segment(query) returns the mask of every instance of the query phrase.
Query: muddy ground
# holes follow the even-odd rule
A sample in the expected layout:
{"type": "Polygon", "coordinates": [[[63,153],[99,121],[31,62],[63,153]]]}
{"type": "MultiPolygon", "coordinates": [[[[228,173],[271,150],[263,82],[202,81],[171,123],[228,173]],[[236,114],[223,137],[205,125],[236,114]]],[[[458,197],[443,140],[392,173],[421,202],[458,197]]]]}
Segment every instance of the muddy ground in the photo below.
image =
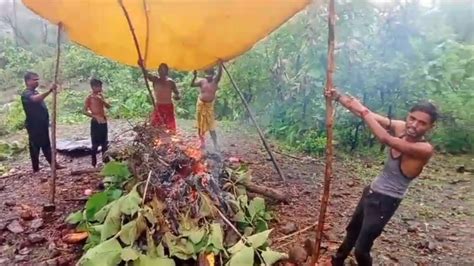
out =
{"type": "MultiPolygon", "coordinates": [[[[420,178],[414,182],[408,194],[382,235],[375,243],[372,254],[376,265],[474,265],[474,210],[473,173],[456,173],[457,165],[474,166],[474,157],[462,156],[437,155],[427,167],[420,178]]],[[[88,168],[91,160],[87,157],[73,158],[60,155],[58,161],[69,168],[58,171],[56,210],[53,215],[44,215],[41,207],[48,202],[48,182],[49,168],[43,159],[43,170],[36,174],[32,174],[27,153],[25,152],[8,162],[12,177],[0,177],[0,265],[72,265],[81,256],[82,246],[64,244],[60,238],[69,229],[63,220],[69,213],[83,207],[84,189],[96,189],[101,177],[95,174],[74,176],[70,175],[71,170],[88,168]]],[[[280,180],[259,140],[255,134],[234,125],[221,123],[219,132],[224,157],[237,157],[249,163],[254,182],[270,186],[285,192],[289,198],[289,204],[272,204],[277,219],[273,223],[272,248],[285,251],[294,246],[302,246],[306,238],[315,239],[313,228],[286,238],[292,232],[306,229],[316,222],[319,211],[319,200],[322,190],[324,159],[283,152],[275,154],[287,179],[286,185],[280,180]]],[[[381,169],[383,160],[354,157],[340,154],[336,157],[335,170],[323,244],[324,257],[331,255],[342,240],[345,227],[364,187],[381,169]]],[[[125,141],[130,138],[130,124],[125,121],[112,121],[110,126],[112,145],[125,141]]],[[[88,138],[88,124],[71,126],[60,126],[57,138],[88,138]]],[[[179,121],[184,135],[194,135],[194,130],[190,121],[179,121]]],[[[12,140],[25,139],[27,134],[22,132],[4,139],[12,140]]],[[[274,142],[273,149],[282,151],[274,142]]]]}

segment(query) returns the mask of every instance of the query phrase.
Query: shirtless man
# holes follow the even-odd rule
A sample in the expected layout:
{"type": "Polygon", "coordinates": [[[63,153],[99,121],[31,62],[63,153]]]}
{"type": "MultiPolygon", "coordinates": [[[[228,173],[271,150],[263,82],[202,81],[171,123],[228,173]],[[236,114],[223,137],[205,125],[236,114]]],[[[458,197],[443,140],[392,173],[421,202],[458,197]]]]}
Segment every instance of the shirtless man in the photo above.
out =
{"type": "MultiPolygon", "coordinates": [[[[155,99],[156,105],[155,109],[152,114],[151,121],[152,126],[156,127],[163,126],[169,130],[173,133],[177,132],[176,131],[176,124],[173,101],[172,100],[172,92],[174,95],[174,100],[180,100],[180,95],[175,82],[168,77],[169,68],[166,64],[162,63],[159,67],[158,71],[159,73],[159,77],[147,73],[147,78],[153,82],[154,95],[155,99]]],[[[141,64],[140,60],[139,62],[140,66],[141,64]]]]}
{"type": "Polygon", "coordinates": [[[105,113],[105,108],[111,108],[110,104],[105,101],[102,92],[102,82],[97,79],[91,79],[90,84],[92,92],[86,99],[84,104],[83,113],[87,116],[91,117],[91,125],[90,130],[92,146],[91,156],[92,158],[92,165],[95,167],[97,163],[97,159],[96,156],[99,146],[101,146],[102,160],[105,164],[108,160],[104,155],[108,148],[108,128],[107,119],[105,113]]]}
{"type": "Polygon", "coordinates": [[[219,150],[215,128],[214,105],[217,89],[218,91],[218,84],[221,78],[222,74],[222,65],[220,61],[219,64],[217,75],[214,75],[215,73],[213,68],[206,70],[205,73],[206,75],[204,79],[200,79],[196,81],[197,77],[197,72],[195,71],[193,72],[194,76],[190,86],[195,87],[199,87],[200,93],[197,102],[196,111],[196,115],[199,140],[200,138],[201,149],[205,149],[205,133],[209,131],[215,148],[218,152],[219,150]]]}
{"type": "Polygon", "coordinates": [[[432,104],[427,102],[414,105],[410,110],[405,121],[393,120],[372,112],[356,99],[341,94],[334,89],[329,95],[354,114],[362,118],[379,141],[390,147],[388,158],[382,171],[363,191],[361,198],[346,229],[347,233],[343,242],[332,259],[332,265],[344,265],[344,261],[354,246],[355,248],[355,255],[358,265],[372,265],[372,259],[370,253],[374,240],[381,234],[384,227],[388,222],[398,207],[406,192],[411,181],[419,176],[425,166],[434,153],[434,147],[424,140],[424,135],[432,129],[438,117],[437,108],[432,104]],[[394,136],[390,135],[387,130],[394,132],[394,136]]]}

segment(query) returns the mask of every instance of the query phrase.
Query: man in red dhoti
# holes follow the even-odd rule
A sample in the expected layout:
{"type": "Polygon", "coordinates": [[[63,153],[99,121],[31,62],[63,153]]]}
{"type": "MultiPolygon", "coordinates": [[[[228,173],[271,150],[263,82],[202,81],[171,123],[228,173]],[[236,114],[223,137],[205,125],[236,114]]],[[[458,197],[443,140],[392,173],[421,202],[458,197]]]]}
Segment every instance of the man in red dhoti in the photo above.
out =
{"type": "Polygon", "coordinates": [[[147,73],[147,78],[153,82],[154,94],[156,106],[154,110],[151,115],[151,122],[152,126],[157,127],[164,127],[172,132],[176,132],[176,124],[173,101],[172,100],[172,94],[174,94],[173,100],[180,100],[180,95],[175,82],[168,77],[169,68],[166,64],[162,63],[159,67],[158,71],[159,73],[159,77],[147,73]]]}

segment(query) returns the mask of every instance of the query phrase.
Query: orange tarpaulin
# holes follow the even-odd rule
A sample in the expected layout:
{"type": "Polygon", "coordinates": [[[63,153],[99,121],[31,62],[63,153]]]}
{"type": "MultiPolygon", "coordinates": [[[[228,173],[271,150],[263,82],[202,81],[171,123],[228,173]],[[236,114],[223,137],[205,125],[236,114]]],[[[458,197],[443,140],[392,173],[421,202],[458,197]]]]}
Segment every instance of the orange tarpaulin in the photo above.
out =
{"type": "MultiPolygon", "coordinates": [[[[258,41],[266,36],[306,6],[311,0],[122,0],[129,14],[143,55],[146,55],[146,66],[153,69],[163,62],[176,69],[183,70],[203,69],[216,63],[218,59],[229,60],[247,51],[258,41]]],[[[60,22],[71,39],[101,55],[129,65],[136,66],[138,56],[128,24],[118,0],[22,0],[26,6],[41,16],[56,24],[60,22]]]]}

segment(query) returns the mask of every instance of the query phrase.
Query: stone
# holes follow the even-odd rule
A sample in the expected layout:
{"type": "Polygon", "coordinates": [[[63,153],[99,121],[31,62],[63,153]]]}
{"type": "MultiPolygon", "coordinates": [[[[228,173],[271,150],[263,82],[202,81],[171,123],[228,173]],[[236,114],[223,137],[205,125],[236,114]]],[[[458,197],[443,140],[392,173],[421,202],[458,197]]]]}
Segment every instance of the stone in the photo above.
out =
{"type": "Polygon", "coordinates": [[[28,235],[28,239],[30,243],[35,244],[41,243],[45,241],[46,240],[45,237],[41,236],[42,235],[35,233],[31,233],[33,234],[28,235]]]}
{"type": "Polygon", "coordinates": [[[37,218],[35,219],[31,222],[30,227],[33,229],[38,229],[42,227],[44,222],[42,218],[37,218]]]}
{"type": "Polygon", "coordinates": [[[4,205],[8,207],[12,207],[16,205],[17,204],[13,201],[6,201],[5,200],[4,205]]]}
{"type": "Polygon", "coordinates": [[[14,258],[15,262],[22,262],[27,260],[27,255],[16,255],[14,258]]]}
{"type": "Polygon", "coordinates": [[[32,220],[34,217],[32,211],[29,209],[25,209],[27,210],[22,211],[20,215],[21,218],[26,221],[32,220]]]}
{"type": "Polygon", "coordinates": [[[24,228],[21,225],[18,220],[15,220],[8,224],[7,229],[11,232],[16,234],[24,232],[24,228]]]}
{"type": "Polygon", "coordinates": [[[291,223],[291,222],[286,224],[281,228],[281,232],[286,235],[296,232],[298,229],[298,228],[295,223],[291,223]]]}
{"type": "Polygon", "coordinates": [[[31,251],[29,248],[25,247],[20,250],[18,252],[19,255],[27,255],[32,252],[31,251]]]}

